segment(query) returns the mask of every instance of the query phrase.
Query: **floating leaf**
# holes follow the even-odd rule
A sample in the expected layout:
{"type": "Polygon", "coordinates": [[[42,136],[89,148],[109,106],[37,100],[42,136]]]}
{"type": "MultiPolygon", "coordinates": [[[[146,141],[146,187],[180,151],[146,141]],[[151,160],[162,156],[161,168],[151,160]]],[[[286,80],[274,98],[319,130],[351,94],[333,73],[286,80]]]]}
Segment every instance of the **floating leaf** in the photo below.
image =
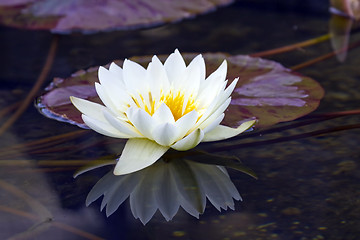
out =
{"type": "Polygon", "coordinates": [[[177,1],[161,0],[154,0],[150,1],[146,0],[104,0],[100,1],[96,0],[68,0],[64,1],[52,0],[18,0],[14,1],[10,0],[2,0],[0,3],[0,23],[9,26],[30,29],[43,29],[50,30],[57,33],[66,33],[74,31],[91,32],[124,29],[130,29],[158,25],[164,23],[176,21],[213,10],[215,7],[231,3],[234,0],[202,0],[198,1],[186,0],[177,1]]]}
{"type": "MultiPolygon", "coordinates": [[[[277,62],[241,55],[232,56],[221,53],[207,53],[202,56],[204,56],[208,73],[215,71],[225,58],[228,62],[228,73],[227,77],[231,82],[236,76],[240,78],[232,95],[232,101],[228,109],[225,113],[225,118],[223,124],[231,126],[237,126],[245,119],[249,119],[254,118],[258,119],[257,127],[269,126],[280,122],[292,120],[305,115],[316,109],[324,93],[323,89],[315,80],[290,71],[277,62]]],[[[80,71],[74,74],[70,78],[64,79],[56,78],[53,82],[47,89],[48,92],[39,98],[37,104],[38,109],[46,116],[58,120],[72,123],[80,126],[86,128],[81,118],[81,114],[73,105],[66,101],[66,97],[75,96],[83,98],[88,93],[87,99],[96,102],[100,102],[100,100],[94,93],[93,89],[84,86],[94,86],[94,82],[98,82],[97,73],[97,67],[91,68],[86,71],[80,71]],[[80,92],[76,95],[79,89],[86,89],[86,91],[80,92]]],[[[151,56],[145,56],[141,57],[133,57],[132,60],[146,66],[151,60],[151,56]]],[[[193,53],[183,55],[187,63],[197,55],[193,53]]],[[[167,56],[158,56],[163,62],[167,56]]],[[[122,66],[122,61],[115,61],[118,65],[122,66]]]]}

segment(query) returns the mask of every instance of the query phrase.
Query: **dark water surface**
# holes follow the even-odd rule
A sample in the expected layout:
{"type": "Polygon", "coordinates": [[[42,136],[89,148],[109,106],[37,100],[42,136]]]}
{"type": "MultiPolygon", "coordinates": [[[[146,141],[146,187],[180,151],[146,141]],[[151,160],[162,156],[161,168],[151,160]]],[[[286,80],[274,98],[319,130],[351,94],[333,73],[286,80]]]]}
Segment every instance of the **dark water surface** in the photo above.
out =
{"type": "MultiPolygon", "coordinates": [[[[120,153],[124,142],[108,143],[109,139],[90,131],[74,140],[70,139],[52,146],[22,146],[10,154],[4,155],[11,146],[78,130],[75,126],[48,119],[38,113],[31,105],[17,122],[0,138],[0,239],[71,239],[97,239],[85,233],[92,234],[104,239],[279,239],[319,240],[324,239],[360,239],[360,171],[359,167],[360,151],[360,129],[335,132],[324,135],[270,144],[257,144],[232,151],[259,175],[259,179],[255,180],[244,174],[229,169],[230,175],[243,198],[243,202],[236,202],[236,209],[219,212],[209,203],[204,214],[197,219],[180,210],[171,222],[166,222],[159,213],[145,226],[133,217],[127,200],[109,219],[99,210],[100,200],[85,208],[85,198],[90,189],[108,169],[100,169],[73,179],[72,175],[78,167],[51,163],[55,160],[80,160],[93,159],[120,153]]],[[[45,86],[55,77],[67,77],[77,70],[109,63],[113,60],[138,55],[169,54],[177,48],[182,52],[227,52],[231,54],[247,54],[295,43],[328,33],[329,18],[327,1],[291,1],[257,0],[253,1],[242,1],[209,14],[177,23],[146,30],[101,33],[92,35],[73,34],[60,36],[57,54],[45,86]]],[[[1,110],[23,99],[31,88],[42,68],[53,35],[44,31],[29,31],[0,27],[0,48],[1,110]]],[[[360,96],[360,67],[359,49],[352,49],[343,64],[332,58],[298,71],[315,79],[324,87],[326,94],[316,113],[343,111],[359,108],[360,96]]],[[[348,116],[289,130],[242,139],[238,143],[255,142],[339,126],[359,123],[359,116],[348,116]]],[[[290,67],[332,51],[330,41],[318,45],[271,57],[268,57],[290,67]]],[[[351,42],[360,41],[360,34],[355,31],[351,37],[351,42]]]]}

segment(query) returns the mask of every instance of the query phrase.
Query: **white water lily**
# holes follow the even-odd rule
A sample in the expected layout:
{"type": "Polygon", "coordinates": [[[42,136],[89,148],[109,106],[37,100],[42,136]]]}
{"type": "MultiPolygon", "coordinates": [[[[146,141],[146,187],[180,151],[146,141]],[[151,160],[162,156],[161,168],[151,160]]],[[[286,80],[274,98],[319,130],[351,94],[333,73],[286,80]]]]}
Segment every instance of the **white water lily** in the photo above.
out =
{"type": "Polygon", "coordinates": [[[108,70],[103,67],[99,68],[98,75],[100,83],[95,83],[96,91],[104,105],[99,104],[75,97],[70,97],[73,104],[82,114],[82,118],[87,126],[99,133],[111,137],[128,139],[114,170],[114,175],[122,175],[140,170],[153,164],[170,148],[183,151],[193,148],[201,142],[223,140],[237,135],[251,127],[255,121],[248,121],[235,128],[231,128],[220,124],[224,117],[224,112],[232,101],[230,96],[234,89],[238,80],[237,78],[227,87],[226,75],[227,71],[227,64],[226,59],[209,77],[205,78],[205,62],[203,56],[198,54],[187,67],[178,49],[167,58],[163,65],[155,54],[146,69],[133,61],[125,59],[122,69],[113,62],[108,70]]]}

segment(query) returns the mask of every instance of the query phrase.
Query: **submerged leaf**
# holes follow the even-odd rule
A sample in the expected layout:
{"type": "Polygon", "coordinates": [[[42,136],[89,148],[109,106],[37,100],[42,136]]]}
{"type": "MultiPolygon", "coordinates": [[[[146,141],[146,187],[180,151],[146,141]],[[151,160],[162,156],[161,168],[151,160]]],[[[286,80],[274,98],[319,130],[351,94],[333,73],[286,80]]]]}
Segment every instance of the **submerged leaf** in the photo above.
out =
{"type": "Polygon", "coordinates": [[[159,0],[154,0],[150,1],[146,0],[104,0],[100,1],[96,0],[68,0],[64,1],[52,0],[18,0],[14,1],[10,0],[4,0],[0,2],[0,23],[9,26],[30,29],[43,29],[50,30],[57,33],[68,33],[73,31],[90,32],[124,29],[130,29],[158,25],[164,23],[178,21],[184,18],[188,18],[198,14],[204,13],[222,5],[230,4],[233,0],[202,0],[198,1],[186,0],[179,1],[159,0]]]}
{"type": "MultiPolygon", "coordinates": [[[[203,55],[205,59],[208,73],[214,72],[225,58],[228,62],[228,70],[227,79],[232,80],[239,77],[239,80],[232,96],[232,101],[228,109],[225,113],[225,118],[222,123],[229,126],[239,126],[243,120],[256,118],[258,121],[256,125],[257,128],[273,125],[279,122],[289,121],[305,115],[311,112],[317,108],[324,93],[322,88],[315,80],[290,71],[280,64],[273,61],[241,55],[232,56],[220,53],[207,53],[203,55]]],[[[93,94],[94,83],[98,81],[97,74],[97,66],[84,71],[80,71],[74,74],[70,78],[64,79],[56,78],[52,84],[47,88],[47,92],[38,99],[37,108],[46,116],[57,120],[69,122],[80,126],[86,128],[86,125],[82,121],[80,112],[72,105],[65,101],[66,94],[74,94],[73,96],[84,98],[84,92],[79,92],[79,88],[85,88],[86,85],[91,87],[85,89],[85,96],[88,92],[87,99],[96,102],[100,102],[99,98],[93,94]]],[[[133,57],[131,59],[145,66],[150,62],[152,56],[144,56],[140,57],[133,57]]],[[[197,54],[182,54],[187,62],[194,58],[197,54]]],[[[158,56],[163,62],[166,56],[158,56]]],[[[121,66],[123,61],[114,61],[121,66]]]]}

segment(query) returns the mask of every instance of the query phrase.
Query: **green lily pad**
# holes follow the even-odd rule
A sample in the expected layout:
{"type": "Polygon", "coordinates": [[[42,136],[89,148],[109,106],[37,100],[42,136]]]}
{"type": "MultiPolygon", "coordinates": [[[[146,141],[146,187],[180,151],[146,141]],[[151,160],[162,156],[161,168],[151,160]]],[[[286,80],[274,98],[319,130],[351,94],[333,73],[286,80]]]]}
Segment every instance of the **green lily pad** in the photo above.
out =
{"type": "Polygon", "coordinates": [[[37,29],[50,30],[57,33],[67,33],[75,31],[85,32],[87,33],[101,31],[130,29],[153,26],[165,23],[178,21],[182,19],[192,17],[198,14],[209,12],[218,6],[229,4],[234,0],[202,0],[198,1],[186,0],[177,1],[161,0],[154,0],[150,1],[146,0],[104,0],[100,1],[96,0],[68,0],[64,1],[52,0],[14,0],[2,0],[0,3],[0,23],[4,25],[28,29],[37,29]]]}
{"type": "MultiPolygon", "coordinates": [[[[279,122],[290,121],[310,113],[318,107],[320,101],[324,94],[324,90],[319,83],[312,79],[291,71],[280,64],[273,61],[241,55],[237,55],[233,56],[222,53],[208,53],[203,54],[206,64],[207,75],[215,70],[225,58],[228,62],[228,72],[227,77],[231,82],[234,78],[239,77],[237,85],[232,95],[232,100],[230,105],[225,114],[225,118],[222,124],[230,126],[237,126],[246,119],[258,119],[257,128],[270,126],[279,122]]],[[[69,122],[85,128],[87,127],[82,121],[80,112],[70,103],[69,97],[74,96],[85,98],[92,101],[101,103],[94,90],[94,83],[98,81],[97,74],[98,67],[94,67],[85,71],[82,70],[65,79],[56,78],[46,90],[47,92],[38,98],[37,107],[45,116],[61,121],[69,122]]],[[[151,56],[132,57],[131,59],[145,66],[150,62],[151,56]]],[[[198,54],[192,53],[182,54],[186,61],[189,62],[198,54]]],[[[158,56],[163,62],[167,56],[158,56]]],[[[122,66],[122,61],[115,61],[118,65],[122,66]]]]}

